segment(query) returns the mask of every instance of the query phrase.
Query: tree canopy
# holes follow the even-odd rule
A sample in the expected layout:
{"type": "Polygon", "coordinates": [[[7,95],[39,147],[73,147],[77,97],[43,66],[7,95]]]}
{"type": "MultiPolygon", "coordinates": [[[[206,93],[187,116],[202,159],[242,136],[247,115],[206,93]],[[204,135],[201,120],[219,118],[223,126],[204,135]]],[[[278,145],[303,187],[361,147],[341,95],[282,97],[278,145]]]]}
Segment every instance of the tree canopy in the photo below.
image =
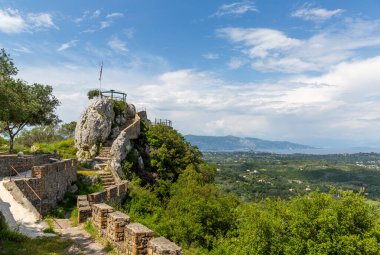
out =
{"type": "Polygon", "coordinates": [[[10,139],[10,152],[12,152],[14,140],[17,135],[25,126],[42,125],[49,125],[58,122],[58,117],[55,113],[55,109],[60,103],[58,99],[52,94],[53,90],[52,86],[39,84],[35,83],[31,85],[22,80],[14,78],[17,73],[17,69],[9,55],[2,48],[0,58],[0,102],[2,106],[0,113],[1,131],[10,139]]]}

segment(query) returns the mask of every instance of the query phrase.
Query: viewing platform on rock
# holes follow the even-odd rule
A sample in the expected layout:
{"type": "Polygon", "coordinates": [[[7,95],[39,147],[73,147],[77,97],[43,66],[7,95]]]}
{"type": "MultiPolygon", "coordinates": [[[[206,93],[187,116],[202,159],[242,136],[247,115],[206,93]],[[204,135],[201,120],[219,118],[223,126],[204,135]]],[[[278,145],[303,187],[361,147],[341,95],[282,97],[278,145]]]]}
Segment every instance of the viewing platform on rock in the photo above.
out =
{"type": "Polygon", "coordinates": [[[101,91],[100,94],[101,98],[110,98],[115,100],[119,100],[125,102],[126,102],[126,100],[127,94],[125,93],[116,91],[111,89],[112,90],[106,91],[101,91]]]}
{"type": "Polygon", "coordinates": [[[172,127],[172,122],[171,120],[163,119],[159,119],[155,118],[155,120],[153,124],[154,125],[164,125],[170,127],[172,127]]]}

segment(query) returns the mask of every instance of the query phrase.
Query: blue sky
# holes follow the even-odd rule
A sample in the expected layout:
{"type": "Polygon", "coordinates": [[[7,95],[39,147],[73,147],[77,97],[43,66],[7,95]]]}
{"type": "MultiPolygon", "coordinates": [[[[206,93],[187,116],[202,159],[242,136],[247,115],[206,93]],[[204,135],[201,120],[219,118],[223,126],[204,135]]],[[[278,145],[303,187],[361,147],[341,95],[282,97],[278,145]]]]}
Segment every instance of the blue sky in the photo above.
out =
{"type": "Polygon", "coordinates": [[[0,46],[10,53],[19,69],[19,77],[31,83],[35,82],[53,85],[55,93],[62,103],[57,112],[64,121],[77,120],[89,102],[86,98],[86,92],[99,86],[98,82],[100,63],[104,62],[103,87],[107,89],[113,88],[127,93],[129,101],[138,107],[146,107],[150,118],[170,118],[178,130],[185,134],[252,136],[266,139],[287,140],[319,146],[335,147],[344,146],[379,146],[380,136],[380,1],[374,1],[223,1],[201,0],[185,1],[181,0],[153,1],[14,1],[0,0],[0,46]]]}

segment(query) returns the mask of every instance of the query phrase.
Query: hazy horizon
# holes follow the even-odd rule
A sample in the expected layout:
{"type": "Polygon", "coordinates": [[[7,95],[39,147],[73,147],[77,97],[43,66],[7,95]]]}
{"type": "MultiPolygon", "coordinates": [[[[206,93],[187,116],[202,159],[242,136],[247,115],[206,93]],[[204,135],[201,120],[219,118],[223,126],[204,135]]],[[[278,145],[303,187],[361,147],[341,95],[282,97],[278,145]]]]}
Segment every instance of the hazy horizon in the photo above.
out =
{"type": "Polygon", "coordinates": [[[119,90],[128,93],[127,100],[138,108],[145,107],[150,118],[164,118],[172,120],[174,127],[184,134],[253,137],[268,140],[282,140],[319,147],[337,148],[358,147],[380,147],[380,111],[380,2],[375,0],[359,1],[266,1],[122,1],[17,1],[1,0],[0,5],[0,48],[4,48],[10,54],[19,70],[18,77],[27,81],[53,85],[55,95],[62,101],[57,113],[64,122],[78,120],[80,115],[91,102],[86,97],[87,90],[99,88],[100,63],[104,62],[102,88],[119,90]]]}

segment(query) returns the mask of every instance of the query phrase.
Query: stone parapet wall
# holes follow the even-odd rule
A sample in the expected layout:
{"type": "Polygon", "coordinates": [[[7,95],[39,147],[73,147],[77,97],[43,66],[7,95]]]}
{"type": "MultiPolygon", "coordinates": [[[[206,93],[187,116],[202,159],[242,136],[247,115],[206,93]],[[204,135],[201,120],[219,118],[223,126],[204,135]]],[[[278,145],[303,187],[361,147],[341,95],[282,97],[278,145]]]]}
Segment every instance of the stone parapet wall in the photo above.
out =
{"type": "Polygon", "coordinates": [[[38,154],[36,155],[26,155],[22,156],[12,155],[0,155],[0,177],[14,176],[16,174],[12,169],[13,166],[18,172],[22,172],[26,171],[31,170],[33,166],[39,165],[43,165],[49,163],[51,163],[53,158],[57,160],[58,156],[53,154],[38,154]]]}
{"type": "Polygon", "coordinates": [[[182,255],[182,251],[181,248],[172,242],[163,237],[159,237],[153,239],[148,242],[148,250],[147,254],[150,255],[182,255]]]}
{"type": "Polygon", "coordinates": [[[125,197],[127,193],[128,187],[128,181],[124,180],[119,183],[115,185],[109,187],[105,190],[100,192],[92,193],[88,195],[77,196],[78,219],[78,222],[81,223],[85,222],[89,218],[91,217],[92,213],[93,205],[108,202],[115,204],[120,204],[125,197]]]}
{"type": "Polygon", "coordinates": [[[55,208],[58,202],[63,200],[65,192],[70,188],[73,182],[77,180],[76,169],[77,160],[72,159],[60,161],[39,166],[34,166],[32,169],[32,178],[26,178],[13,181],[26,197],[36,208],[39,212],[40,207],[43,214],[55,208]],[[31,188],[35,191],[42,200],[42,204],[41,202],[31,188]]]}
{"type": "Polygon", "coordinates": [[[125,132],[128,138],[131,139],[137,139],[139,136],[141,132],[141,128],[140,124],[141,120],[139,114],[135,114],[135,121],[121,132],[125,132]]]}
{"type": "MultiPolygon", "coordinates": [[[[181,248],[172,242],[163,237],[155,237],[154,231],[139,223],[130,223],[130,217],[122,212],[114,211],[112,207],[104,203],[100,203],[91,205],[92,211],[92,215],[91,219],[93,224],[97,229],[102,237],[113,243],[116,248],[121,254],[134,255],[183,255],[181,248]]],[[[84,207],[79,207],[83,204],[84,198],[83,196],[78,196],[78,211],[79,209],[84,207]]]]}

